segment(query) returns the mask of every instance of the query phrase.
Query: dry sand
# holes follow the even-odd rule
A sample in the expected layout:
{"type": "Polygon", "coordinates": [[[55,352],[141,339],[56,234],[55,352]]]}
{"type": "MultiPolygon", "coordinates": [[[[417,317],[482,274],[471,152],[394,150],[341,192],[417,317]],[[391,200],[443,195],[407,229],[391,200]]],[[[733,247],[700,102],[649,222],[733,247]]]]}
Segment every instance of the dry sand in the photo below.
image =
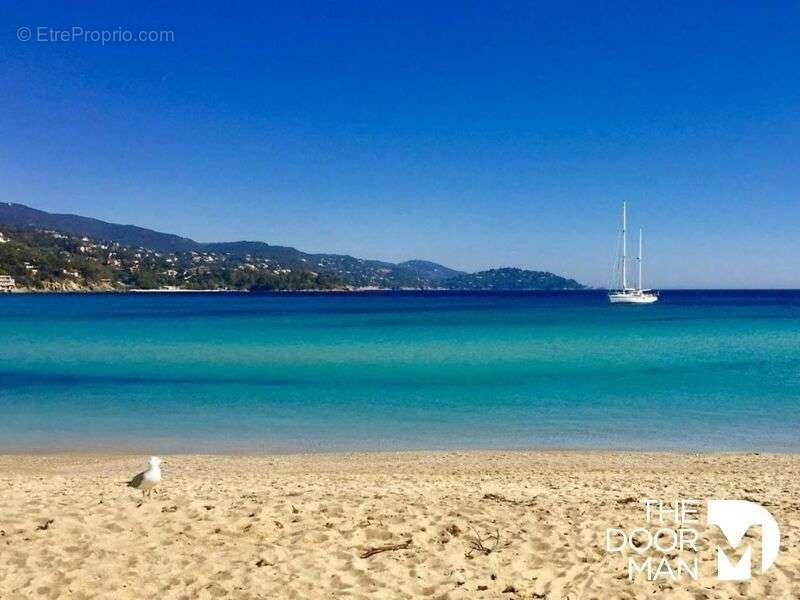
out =
{"type": "Polygon", "coordinates": [[[800,455],[706,455],[552,452],[470,452],[261,456],[166,456],[161,491],[143,503],[140,493],[121,484],[145,466],[145,457],[104,455],[0,456],[0,595],[1,599],[32,598],[466,598],[540,599],[685,598],[800,598],[800,455]],[[781,553],[770,570],[745,583],[717,582],[712,546],[701,551],[701,580],[680,583],[628,581],[625,557],[605,553],[605,529],[611,527],[634,528],[644,522],[638,499],[645,498],[736,498],[759,502],[772,512],[782,528],[781,553]],[[406,547],[360,558],[367,549],[395,543],[406,547]],[[491,553],[474,549],[476,533],[491,553]]]}

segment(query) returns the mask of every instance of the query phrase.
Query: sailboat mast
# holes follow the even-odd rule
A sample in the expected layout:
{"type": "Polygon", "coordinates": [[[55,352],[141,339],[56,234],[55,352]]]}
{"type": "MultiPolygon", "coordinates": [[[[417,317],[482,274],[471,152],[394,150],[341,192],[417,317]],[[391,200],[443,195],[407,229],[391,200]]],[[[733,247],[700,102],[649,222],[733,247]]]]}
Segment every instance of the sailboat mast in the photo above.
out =
{"type": "Polygon", "coordinates": [[[621,265],[622,271],[622,288],[623,292],[627,287],[626,270],[626,203],[627,202],[623,201],[623,209],[622,232],[622,261],[621,265]]]}
{"type": "Polygon", "coordinates": [[[643,289],[642,284],[642,230],[640,227],[639,232],[639,250],[637,262],[638,262],[638,289],[641,290],[643,289]]]}

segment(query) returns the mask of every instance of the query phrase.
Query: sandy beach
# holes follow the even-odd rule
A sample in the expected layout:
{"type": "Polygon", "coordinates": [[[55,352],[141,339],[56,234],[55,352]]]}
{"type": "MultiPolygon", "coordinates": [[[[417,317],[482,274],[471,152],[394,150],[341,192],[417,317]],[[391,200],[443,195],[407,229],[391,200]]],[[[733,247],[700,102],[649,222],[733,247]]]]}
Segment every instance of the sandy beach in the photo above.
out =
{"type": "MultiPolygon", "coordinates": [[[[164,457],[164,482],[149,501],[123,483],[145,466],[145,456],[93,454],[3,455],[0,462],[0,598],[524,598],[528,599],[691,598],[800,598],[800,455],[543,452],[449,452],[251,456],[179,455],[164,457]],[[642,525],[640,498],[729,498],[756,501],[772,513],[782,529],[780,554],[768,572],[760,575],[754,558],[754,576],[749,582],[718,582],[712,546],[700,551],[700,579],[680,582],[629,580],[624,554],[606,552],[604,535],[609,527],[632,528],[642,525]]],[[[760,546],[754,538],[754,557],[760,546]]]]}

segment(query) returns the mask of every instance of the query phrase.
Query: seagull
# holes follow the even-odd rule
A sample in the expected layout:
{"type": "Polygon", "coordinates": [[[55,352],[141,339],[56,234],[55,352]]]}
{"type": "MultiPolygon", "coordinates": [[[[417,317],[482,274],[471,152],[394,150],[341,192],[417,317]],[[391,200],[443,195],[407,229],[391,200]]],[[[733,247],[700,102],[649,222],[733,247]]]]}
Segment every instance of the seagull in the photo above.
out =
{"type": "Polygon", "coordinates": [[[149,467],[147,470],[140,473],[127,483],[128,487],[136,488],[142,491],[143,497],[146,495],[149,498],[152,492],[153,488],[161,482],[161,472],[160,465],[162,461],[159,457],[151,456],[148,461],[149,467]]]}

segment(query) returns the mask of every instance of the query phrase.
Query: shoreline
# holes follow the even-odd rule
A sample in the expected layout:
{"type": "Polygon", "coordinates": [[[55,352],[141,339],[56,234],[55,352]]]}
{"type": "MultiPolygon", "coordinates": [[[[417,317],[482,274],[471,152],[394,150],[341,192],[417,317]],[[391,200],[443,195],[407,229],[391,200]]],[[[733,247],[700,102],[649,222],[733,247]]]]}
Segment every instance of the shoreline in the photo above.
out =
{"type": "MultiPolygon", "coordinates": [[[[190,457],[248,458],[315,457],[334,459],[347,457],[372,458],[430,456],[479,456],[494,455],[527,456],[531,455],[604,456],[630,455],[634,456],[693,457],[734,457],[738,456],[793,457],[800,459],[800,451],[750,450],[742,449],[728,450],[706,449],[643,449],[532,447],[528,448],[464,448],[442,449],[391,449],[369,450],[362,449],[344,450],[272,450],[256,451],[251,449],[214,451],[165,451],[163,455],[190,457]]],[[[27,448],[18,450],[0,447],[0,459],[7,457],[49,457],[53,458],[75,456],[95,458],[110,457],[142,457],[159,449],[155,444],[139,448],[110,446],[95,447],[27,448]]]]}
{"type": "MultiPolygon", "coordinates": [[[[518,290],[488,289],[417,288],[375,288],[371,287],[346,289],[314,289],[296,290],[280,289],[276,290],[220,289],[163,289],[76,289],[66,290],[44,289],[17,289],[0,292],[0,299],[4,296],[37,295],[103,295],[149,294],[158,293],[168,294],[193,293],[216,293],[266,295],[273,294],[322,294],[421,293],[465,295],[474,294],[570,294],[575,293],[606,294],[609,289],[588,287],[581,289],[522,289],[518,290]]],[[[659,288],[659,292],[699,294],[742,293],[746,294],[767,293],[800,293],[800,288],[785,287],[773,288],[758,288],[659,288]]]]}
{"type": "MultiPolygon", "coordinates": [[[[517,290],[497,289],[484,289],[424,288],[413,288],[409,287],[393,288],[364,287],[360,288],[313,289],[277,289],[273,290],[229,289],[98,289],[36,289],[20,288],[0,293],[0,298],[3,294],[14,295],[58,294],[68,295],[91,294],[126,294],[159,293],[171,294],[180,293],[220,293],[243,294],[318,294],[410,292],[415,293],[447,293],[451,292],[456,294],[481,293],[507,293],[511,294],[520,293],[539,293],[608,292],[604,289],[588,287],[581,289],[564,288],[560,289],[521,289],[517,290]]],[[[795,291],[781,289],[757,291],[795,291]]],[[[727,291],[754,291],[748,289],[727,291]]],[[[693,291],[708,291],[699,288],[693,291]]]]}

